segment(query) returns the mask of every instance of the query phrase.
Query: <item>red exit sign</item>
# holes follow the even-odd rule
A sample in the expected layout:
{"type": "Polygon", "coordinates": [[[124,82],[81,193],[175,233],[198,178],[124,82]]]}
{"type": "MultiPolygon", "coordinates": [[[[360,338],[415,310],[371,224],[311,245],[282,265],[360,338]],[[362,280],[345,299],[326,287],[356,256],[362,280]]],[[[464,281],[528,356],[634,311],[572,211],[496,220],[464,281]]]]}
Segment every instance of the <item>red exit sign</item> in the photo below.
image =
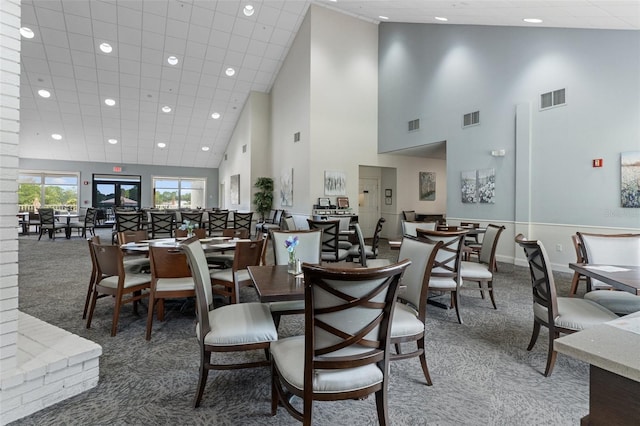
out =
{"type": "Polygon", "coordinates": [[[113,168],[113,172],[122,172],[122,167],[120,166],[114,166],[113,168]]]}

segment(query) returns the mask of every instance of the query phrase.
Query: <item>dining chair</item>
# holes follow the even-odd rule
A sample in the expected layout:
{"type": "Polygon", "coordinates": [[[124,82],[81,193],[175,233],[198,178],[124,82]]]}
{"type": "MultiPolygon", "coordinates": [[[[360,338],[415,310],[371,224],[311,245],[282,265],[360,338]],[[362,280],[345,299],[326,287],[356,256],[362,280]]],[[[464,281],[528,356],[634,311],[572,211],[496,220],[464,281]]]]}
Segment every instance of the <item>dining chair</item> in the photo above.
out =
{"type": "Polygon", "coordinates": [[[463,241],[466,231],[433,231],[417,229],[418,238],[434,243],[438,241],[442,241],[443,245],[438,251],[429,282],[429,287],[430,291],[443,292],[450,292],[450,306],[455,308],[457,319],[460,324],[464,324],[460,312],[460,289],[461,285],[460,266],[462,255],[463,241]]]}
{"type": "MultiPolygon", "coordinates": [[[[601,234],[577,232],[583,254],[583,262],[590,264],[629,266],[640,266],[640,234],[601,234]]],[[[636,295],[622,291],[618,291],[609,285],[587,276],[587,292],[583,298],[595,302],[620,315],[624,315],[640,311],[640,297],[636,295]]]]}
{"type": "Polygon", "coordinates": [[[498,241],[501,234],[505,229],[505,227],[488,224],[484,235],[478,258],[478,262],[466,261],[461,261],[460,273],[462,284],[465,281],[477,282],[480,292],[482,298],[485,298],[485,290],[487,290],[494,309],[497,309],[494,296],[493,277],[494,277],[496,260],[495,260],[498,241]]]}
{"type": "Polygon", "coordinates": [[[98,267],[97,263],[92,245],[95,244],[100,244],[100,236],[93,236],[87,240],[91,263],[92,267],[84,306],[82,319],[86,319],[87,314],[88,310],[91,300],[98,275],[98,267]]]}
{"type": "Polygon", "coordinates": [[[407,267],[402,277],[401,282],[403,289],[398,295],[394,312],[391,322],[391,338],[390,343],[395,346],[395,354],[391,353],[391,361],[402,360],[415,357],[419,357],[424,376],[428,386],[432,385],[427,363],[425,349],[425,326],[430,277],[437,253],[444,243],[440,241],[434,243],[412,237],[403,237],[398,259],[408,260],[412,263],[407,267]],[[406,353],[402,352],[401,343],[416,342],[416,350],[406,353]]]}
{"type": "MultiPolygon", "coordinates": [[[[298,237],[298,245],[296,248],[295,257],[303,263],[314,264],[321,264],[322,230],[318,229],[311,229],[313,230],[270,231],[274,254],[274,261],[275,265],[288,265],[288,251],[284,242],[289,238],[298,237]]],[[[304,314],[304,301],[298,300],[296,301],[279,301],[269,303],[270,310],[276,326],[278,328],[282,315],[304,314]]]]}
{"type": "Polygon", "coordinates": [[[88,230],[91,236],[95,235],[95,229],[97,213],[97,209],[93,208],[87,208],[83,221],[73,221],[68,224],[69,232],[73,229],[77,229],[80,234],[81,231],[81,237],[85,239],[88,230]]]}
{"type": "Polygon", "coordinates": [[[377,222],[371,245],[366,245],[362,231],[358,223],[353,224],[358,243],[350,248],[348,252],[347,261],[353,261],[354,258],[358,258],[362,266],[367,266],[367,259],[376,259],[378,255],[378,248],[380,237],[380,235],[385,219],[381,217],[377,222]],[[363,255],[363,250],[364,252],[364,258],[363,255]]]}
{"type": "Polygon", "coordinates": [[[339,220],[317,220],[307,219],[310,229],[318,229],[322,230],[322,245],[321,260],[329,262],[336,262],[346,260],[348,254],[347,250],[339,248],[338,240],[339,232],[339,220]]]}
{"type": "Polygon", "coordinates": [[[338,246],[340,249],[349,250],[353,245],[350,240],[351,216],[348,216],[338,218],[339,224],[338,246]]]}
{"type": "Polygon", "coordinates": [[[406,221],[402,221],[402,228],[403,236],[410,236],[417,237],[417,229],[430,230],[435,230],[437,223],[435,222],[426,222],[406,221]]]}
{"type": "Polygon", "coordinates": [[[297,230],[297,226],[293,217],[294,216],[287,216],[282,219],[283,225],[283,230],[291,230],[289,231],[297,230]]]}
{"type": "Polygon", "coordinates": [[[192,211],[190,212],[184,211],[180,213],[180,223],[182,224],[188,221],[197,225],[197,229],[203,229],[203,211],[192,211]]]}
{"type": "Polygon", "coordinates": [[[164,321],[164,300],[171,298],[186,298],[195,297],[195,284],[185,254],[175,247],[168,247],[156,246],[152,244],[149,248],[149,259],[151,267],[151,279],[147,317],[146,332],[145,339],[150,341],[152,329],[154,308],[157,306],[157,316],[159,321],[164,321]]]}
{"type": "Polygon", "coordinates": [[[39,228],[41,223],[40,218],[38,212],[34,211],[29,211],[28,214],[28,225],[30,229],[31,225],[35,227],[35,232],[39,234],[39,228]]]}
{"type": "Polygon", "coordinates": [[[233,217],[233,229],[239,230],[240,229],[246,229],[249,235],[251,234],[251,227],[253,212],[234,212],[233,217]]]}
{"type": "Polygon", "coordinates": [[[416,214],[416,212],[412,210],[410,211],[402,211],[403,216],[403,220],[412,222],[417,221],[416,214]]]}
{"type": "Polygon", "coordinates": [[[532,335],[527,350],[532,350],[538,338],[541,326],[547,327],[549,331],[549,336],[547,360],[544,376],[551,375],[558,354],[554,349],[554,340],[559,337],[561,333],[573,333],[617,318],[616,314],[594,302],[583,299],[567,297],[557,297],[557,293],[554,279],[547,253],[542,243],[536,240],[526,240],[523,234],[518,234],[515,238],[515,242],[523,248],[529,265],[533,294],[533,304],[534,322],[532,335]]]}
{"type": "Polygon", "coordinates": [[[209,236],[221,236],[223,232],[228,226],[228,221],[229,211],[209,211],[208,214],[209,221],[208,222],[208,226],[209,236]]]}
{"type": "Polygon", "coordinates": [[[56,220],[55,215],[54,209],[50,208],[40,208],[38,211],[40,218],[39,235],[38,240],[40,240],[43,233],[47,232],[50,238],[55,240],[56,232],[62,230],[66,230],[67,225],[60,222],[56,220]]]}
{"type": "Polygon", "coordinates": [[[170,238],[174,237],[175,221],[175,212],[150,212],[151,220],[151,239],[164,238],[170,238]]]}
{"type": "Polygon", "coordinates": [[[115,243],[118,232],[129,231],[137,231],[143,229],[142,224],[142,212],[128,211],[120,211],[116,210],[114,214],[115,214],[115,220],[114,229],[112,235],[112,242],[115,243]]]}
{"type": "Polygon", "coordinates": [[[225,305],[214,309],[213,296],[208,265],[201,244],[197,238],[193,237],[179,244],[186,255],[193,275],[196,289],[197,322],[196,331],[200,352],[199,379],[193,405],[198,408],[202,398],[208,376],[209,370],[223,370],[264,366],[269,366],[268,353],[270,344],[278,339],[277,331],[270,313],[268,305],[260,303],[241,303],[225,305]],[[243,352],[257,350],[265,350],[266,360],[239,362],[231,364],[218,363],[212,359],[212,355],[217,352],[243,352]]]}
{"type": "MultiPolygon", "coordinates": [[[[572,282],[570,287],[569,294],[571,297],[575,297],[579,286],[580,282],[584,282],[585,284],[586,290],[588,290],[588,282],[587,277],[575,271],[572,278],[572,282]]],[[[577,234],[571,236],[572,243],[576,254],[576,263],[584,263],[583,250],[581,246],[580,240],[577,234]]]]}
{"type": "Polygon", "coordinates": [[[387,396],[389,376],[389,343],[390,327],[400,276],[411,262],[406,261],[380,268],[354,269],[336,269],[303,263],[305,300],[305,334],[274,341],[271,345],[272,392],[271,414],[276,416],[278,405],[282,404],[292,416],[307,425],[312,425],[314,401],[350,400],[361,399],[370,394],[375,394],[379,424],[389,424],[387,396]],[[291,402],[291,394],[302,398],[302,410],[297,409],[291,402]]]}
{"type": "Polygon", "coordinates": [[[260,265],[261,260],[262,250],[265,240],[261,239],[260,240],[244,241],[238,241],[235,245],[235,251],[231,268],[211,271],[210,277],[213,293],[221,296],[228,300],[230,304],[235,304],[240,302],[239,288],[253,284],[248,272],[247,267],[260,265]]]}
{"type": "MultiPolygon", "coordinates": [[[[235,255],[232,249],[230,254],[225,251],[206,253],[207,260],[211,267],[222,269],[231,268],[235,255]]],[[[249,239],[249,231],[246,229],[241,229],[225,228],[222,232],[221,236],[224,237],[236,239],[249,239]]]]}
{"type": "Polygon", "coordinates": [[[149,274],[137,273],[130,273],[125,270],[122,251],[119,246],[98,244],[90,244],[94,252],[97,268],[97,277],[92,293],[90,306],[87,317],[86,328],[90,328],[97,300],[102,295],[113,296],[115,304],[112,322],[111,336],[116,336],[121,306],[126,303],[133,303],[133,310],[136,315],[139,301],[149,296],[144,290],[149,289],[151,278],[149,274]]]}

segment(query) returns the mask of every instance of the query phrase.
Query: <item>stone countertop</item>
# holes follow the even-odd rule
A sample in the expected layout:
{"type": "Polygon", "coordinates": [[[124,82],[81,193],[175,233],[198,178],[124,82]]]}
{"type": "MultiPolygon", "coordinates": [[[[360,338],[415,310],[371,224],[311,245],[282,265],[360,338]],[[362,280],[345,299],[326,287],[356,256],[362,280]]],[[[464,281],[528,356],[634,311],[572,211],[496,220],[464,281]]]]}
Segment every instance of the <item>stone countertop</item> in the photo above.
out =
{"type": "Polygon", "coordinates": [[[640,382],[640,332],[640,311],[613,321],[578,332],[560,337],[554,341],[554,347],[557,351],[632,380],[640,382]],[[627,330],[615,325],[615,323],[621,324],[622,320],[632,325],[636,331],[627,330]]]}

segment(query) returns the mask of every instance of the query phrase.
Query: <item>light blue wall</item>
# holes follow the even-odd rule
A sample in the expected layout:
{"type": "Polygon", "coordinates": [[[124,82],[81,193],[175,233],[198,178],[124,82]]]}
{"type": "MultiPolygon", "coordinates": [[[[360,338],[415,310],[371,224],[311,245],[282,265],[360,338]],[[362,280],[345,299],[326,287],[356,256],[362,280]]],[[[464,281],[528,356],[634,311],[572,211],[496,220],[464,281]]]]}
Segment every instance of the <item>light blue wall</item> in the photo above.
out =
{"type": "Polygon", "coordinates": [[[92,200],[92,174],[130,175],[140,175],[142,184],[141,191],[141,197],[142,207],[149,207],[153,205],[152,196],[152,177],[156,176],[177,177],[194,177],[207,179],[206,187],[207,199],[206,208],[217,207],[218,201],[218,168],[192,168],[186,167],[121,164],[122,169],[121,173],[113,173],[113,164],[106,163],[48,160],[19,158],[19,167],[20,171],[29,170],[80,172],[80,188],[79,201],[81,207],[90,207],[92,200]],[[82,185],[83,181],[88,181],[89,185],[82,185]]]}
{"type": "Polygon", "coordinates": [[[447,140],[447,217],[511,220],[526,218],[532,222],[621,227],[640,227],[640,209],[622,209],[620,199],[620,152],[640,150],[640,31],[589,30],[382,23],[380,27],[379,62],[379,149],[384,152],[443,140],[447,140]],[[496,204],[462,204],[459,193],[460,172],[485,168],[496,168],[496,204]],[[545,111],[539,110],[539,94],[566,87],[567,105],[545,111]],[[516,158],[530,167],[529,185],[516,187],[516,158]],[[481,125],[462,129],[462,115],[480,109],[481,125]],[[421,119],[420,132],[407,132],[407,120],[421,119]],[[527,128],[516,128],[516,111],[531,113],[529,117],[519,117],[519,123],[526,123],[527,128]],[[596,170],[590,166],[593,158],[604,158],[604,167],[596,170]],[[505,157],[491,157],[490,150],[506,149],[505,157]],[[516,136],[527,141],[518,148],[529,152],[517,152],[516,136]],[[516,201],[521,197],[530,198],[530,204],[516,201]]]}

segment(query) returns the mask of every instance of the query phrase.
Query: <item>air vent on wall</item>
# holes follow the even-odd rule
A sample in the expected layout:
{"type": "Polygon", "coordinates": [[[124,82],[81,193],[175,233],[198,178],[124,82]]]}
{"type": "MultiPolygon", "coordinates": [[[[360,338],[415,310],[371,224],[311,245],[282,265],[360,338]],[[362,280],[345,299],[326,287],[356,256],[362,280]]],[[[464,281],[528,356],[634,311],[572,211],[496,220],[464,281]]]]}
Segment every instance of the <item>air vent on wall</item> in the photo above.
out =
{"type": "Polygon", "coordinates": [[[541,94],[540,99],[540,109],[544,110],[550,108],[557,106],[566,105],[566,96],[565,89],[560,89],[554,91],[541,94]]]}
{"type": "Polygon", "coordinates": [[[408,130],[410,131],[414,131],[419,130],[420,126],[420,121],[419,119],[415,119],[408,122],[408,130]]]}
{"type": "Polygon", "coordinates": [[[300,141],[300,132],[296,132],[295,134],[294,132],[294,143],[300,141]]]}
{"type": "Polygon", "coordinates": [[[479,124],[479,111],[468,113],[463,115],[463,127],[466,127],[479,124]]]}
{"type": "Polygon", "coordinates": [[[246,153],[247,147],[247,146],[245,143],[242,147],[242,152],[245,153],[246,153]]]}

